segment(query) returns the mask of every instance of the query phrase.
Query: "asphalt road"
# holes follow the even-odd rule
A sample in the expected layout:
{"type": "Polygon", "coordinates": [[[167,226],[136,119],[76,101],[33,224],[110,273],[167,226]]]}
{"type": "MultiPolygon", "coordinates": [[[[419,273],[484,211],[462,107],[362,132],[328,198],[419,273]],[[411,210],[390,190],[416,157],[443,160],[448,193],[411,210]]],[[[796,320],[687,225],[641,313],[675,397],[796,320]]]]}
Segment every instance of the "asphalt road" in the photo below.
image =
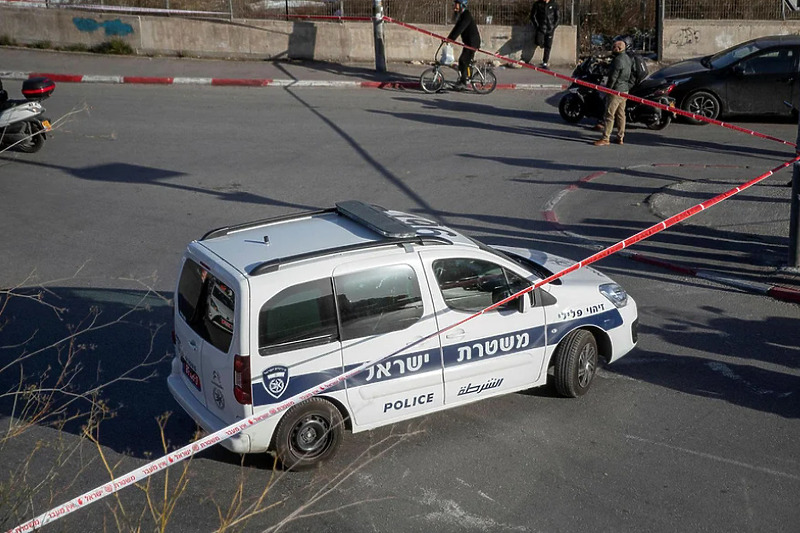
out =
{"type": "MultiPolygon", "coordinates": [[[[188,443],[193,428],[166,391],[171,323],[169,302],[184,245],[213,227],[325,206],[342,199],[356,199],[431,216],[491,243],[535,247],[579,260],[595,250],[569,238],[541,216],[546,202],[589,173],[655,163],[735,166],[747,180],[792,156],[785,147],[719,128],[674,124],[662,133],[630,128],[624,147],[594,148],[595,131],[561,122],[551,94],[505,91],[482,97],[470,94],[425,95],[411,90],[254,89],[61,84],[46,106],[51,119],[65,118],[40,154],[0,153],[0,228],[0,287],[44,288],[43,299],[64,312],[18,297],[2,310],[2,361],[60,339],[98,310],[96,329],[78,337],[84,370],[73,382],[85,388],[135,367],[128,380],[110,384],[105,397],[117,416],[102,422],[98,440],[118,475],[160,453],[161,443],[154,417],[172,410],[165,434],[172,446],[188,443]]],[[[638,349],[601,372],[587,397],[562,400],[549,388],[505,396],[388,428],[349,436],[336,458],[316,472],[278,474],[264,501],[267,509],[239,527],[245,531],[266,531],[291,518],[280,531],[512,531],[549,532],[798,531],[800,490],[799,307],[612,256],[598,267],[626,287],[639,304],[641,331],[638,349]]],[[[60,434],[43,423],[4,443],[0,491],[13,497],[0,501],[0,527],[15,526],[26,488],[56,472],[30,500],[36,514],[107,481],[109,476],[76,422],[60,434]],[[12,476],[28,463],[25,484],[12,476]]],[[[189,464],[189,483],[171,517],[166,531],[212,531],[242,485],[245,504],[253,503],[271,477],[270,457],[240,458],[216,448],[200,455],[189,464]]],[[[139,520],[153,529],[141,491],[131,488],[51,525],[42,531],[117,530],[111,515],[122,516],[126,531],[139,520]]],[[[580,228],[604,227],[634,233],[640,220],[588,189],[564,202],[559,218],[580,228]]],[[[25,373],[38,376],[59,356],[51,350],[24,363],[25,373]]],[[[797,125],[749,123],[752,129],[793,140],[797,125]]],[[[659,253],[691,243],[691,232],[676,232],[659,253]]],[[[706,239],[715,253],[725,254],[726,240],[706,239]]],[[[19,376],[0,372],[4,391],[19,376]]],[[[12,415],[12,404],[4,401],[0,415],[12,415]]],[[[642,177],[630,176],[632,188],[643,184],[642,177]]],[[[157,474],[152,481],[157,488],[166,478],[157,474]]],[[[789,173],[769,179],[785,183],[789,173]]],[[[652,192],[642,186],[641,203],[652,192]]]]}

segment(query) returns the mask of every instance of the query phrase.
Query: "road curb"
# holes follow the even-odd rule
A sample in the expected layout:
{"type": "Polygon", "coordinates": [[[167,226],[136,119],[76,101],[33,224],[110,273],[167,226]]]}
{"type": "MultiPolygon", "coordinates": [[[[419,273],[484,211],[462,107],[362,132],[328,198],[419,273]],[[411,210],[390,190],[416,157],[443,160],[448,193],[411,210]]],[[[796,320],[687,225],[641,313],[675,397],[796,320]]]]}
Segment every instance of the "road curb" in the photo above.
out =
{"type": "MultiPolygon", "coordinates": [[[[33,72],[0,72],[0,78],[12,80],[24,80],[36,77],[46,77],[56,82],[73,83],[141,84],[158,85],[190,85],[256,87],[309,87],[397,89],[419,89],[419,81],[359,81],[337,80],[308,80],[241,78],[185,77],[157,77],[112,75],[68,74],[33,72]]],[[[535,91],[539,90],[558,91],[565,89],[566,85],[558,84],[547,84],[516,83],[512,84],[498,84],[496,90],[518,90],[535,91]]]]}
{"type": "MultiPolygon", "coordinates": [[[[671,262],[658,259],[627,250],[621,250],[619,254],[631,260],[673,271],[682,275],[704,279],[719,284],[734,287],[750,293],[765,295],[774,299],[794,303],[800,303],[800,290],[788,287],[766,283],[746,280],[708,270],[696,269],[671,262]]],[[[561,224],[555,211],[556,205],[570,192],[579,188],[580,184],[589,182],[606,174],[608,171],[598,171],[581,178],[578,182],[569,186],[553,195],[545,204],[542,216],[545,220],[554,226],[562,233],[597,248],[604,248],[605,246],[591,239],[569,231],[561,224]]],[[[652,164],[652,166],[671,166],[667,165],[652,164]]]]}

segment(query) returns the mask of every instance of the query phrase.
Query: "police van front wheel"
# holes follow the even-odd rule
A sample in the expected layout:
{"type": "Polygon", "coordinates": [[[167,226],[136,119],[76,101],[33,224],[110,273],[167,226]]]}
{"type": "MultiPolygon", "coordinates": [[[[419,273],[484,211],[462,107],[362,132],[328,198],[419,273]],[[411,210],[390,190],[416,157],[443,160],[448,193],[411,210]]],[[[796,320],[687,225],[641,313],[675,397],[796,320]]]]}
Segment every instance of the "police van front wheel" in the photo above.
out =
{"type": "Polygon", "coordinates": [[[298,471],[308,469],[332,457],[342,441],[344,426],[341,414],[335,406],[323,399],[311,398],[289,410],[279,423],[275,431],[275,451],[279,460],[284,468],[298,471]]]}
{"type": "Polygon", "coordinates": [[[589,389],[597,370],[599,360],[596,340],[588,330],[577,330],[570,333],[557,347],[554,357],[555,366],[554,370],[555,386],[558,393],[566,397],[577,397],[586,393],[589,389]]]}

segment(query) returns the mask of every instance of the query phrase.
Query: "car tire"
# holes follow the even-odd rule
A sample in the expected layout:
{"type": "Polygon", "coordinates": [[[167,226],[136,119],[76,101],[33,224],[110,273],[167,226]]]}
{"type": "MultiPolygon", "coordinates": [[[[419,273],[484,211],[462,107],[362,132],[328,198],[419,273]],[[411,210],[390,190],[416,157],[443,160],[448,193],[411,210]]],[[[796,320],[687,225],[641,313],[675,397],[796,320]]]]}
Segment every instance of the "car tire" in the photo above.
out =
{"type": "Polygon", "coordinates": [[[596,373],[599,362],[599,358],[596,340],[588,330],[575,330],[563,339],[556,349],[554,357],[554,370],[555,386],[558,393],[563,396],[572,398],[584,395],[589,389],[596,373]]]}
{"type": "MultiPolygon", "coordinates": [[[[697,91],[688,96],[684,102],[683,109],[688,112],[708,118],[712,119],[716,119],[720,116],[721,106],[719,99],[711,93],[706,91],[697,91]]],[[[708,124],[709,123],[689,117],[685,117],[687,121],[693,124],[700,125],[708,124]]]]}
{"type": "Polygon", "coordinates": [[[312,468],[333,456],[341,443],[343,437],[344,425],[342,415],[334,405],[324,399],[312,398],[290,409],[279,422],[275,431],[274,449],[278,459],[285,469],[298,471],[312,468]]]}
{"type": "Polygon", "coordinates": [[[580,97],[572,93],[565,94],[559,102],[559,112],[562,119],[569,123],[574,124],[579,122],[583,118],[584,114],[583,105],[580,97]]]}

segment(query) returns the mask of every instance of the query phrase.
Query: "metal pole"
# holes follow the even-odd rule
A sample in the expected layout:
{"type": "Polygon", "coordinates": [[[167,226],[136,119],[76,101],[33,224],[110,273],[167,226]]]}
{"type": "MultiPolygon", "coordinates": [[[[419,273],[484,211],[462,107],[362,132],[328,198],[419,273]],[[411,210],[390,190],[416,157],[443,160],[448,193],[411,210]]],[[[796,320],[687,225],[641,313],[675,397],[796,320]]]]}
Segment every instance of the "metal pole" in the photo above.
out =
{"type": "Polygon", "coordinates": [[[789,249],[788,266],[795,268],[800,267],[800,162],[795,162],[793,166],[792,189],[790,216],[789,239],[789,249]]]}
{"type": "Polygon", "coordinates": [[[661,62],[663,60],[664,34],[665,0],[656,0],[656,43],[655,43],[657,55],[657,61],[661,62]]]}
{"type": "Polygon", "coordinates": [[[288,0],[285,0],[285,17],[288,22],[289,19],[289,11],[288,0]]]}
{"type": "Polygon", "coordinates": [[[375,59],[376,71],[382,73],[387,71],[384,38],[383,15],[383,7],[382,0],[373,0],[373,22],[375,53],[375,59]]]}

